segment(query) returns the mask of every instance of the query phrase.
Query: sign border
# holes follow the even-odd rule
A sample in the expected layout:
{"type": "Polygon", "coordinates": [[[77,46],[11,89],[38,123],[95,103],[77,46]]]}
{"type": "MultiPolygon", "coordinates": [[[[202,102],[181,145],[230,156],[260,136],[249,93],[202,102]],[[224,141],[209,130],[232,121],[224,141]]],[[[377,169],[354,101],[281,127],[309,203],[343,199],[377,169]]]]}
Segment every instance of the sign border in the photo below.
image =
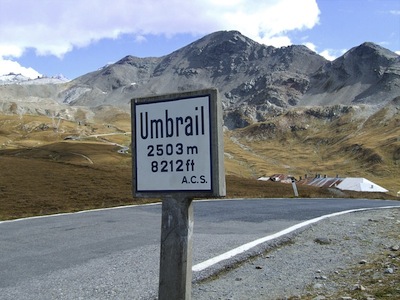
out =
{"type": "Polygon", "coordinates": [[[178,197],[208,197],[212,196],[217,197],[226,195],[226,190],[224,164],[223,127],[222,110],[222,105],[218,95],[218,90],[214,88],[207,89],[178,93],[136,98],[131,99],[132,151],[132,189],[134,197],[150,198],[178,197]],[[157,103],[181,100],[195,98],[201,97],[208,97],[209,105],[210,148],[210,154],[211,188],[202,190],[137,190],[137,182],[139,170],[136,169],[137,161],[136,144],[137,140],[136,133],[136,106],[153,103],[157,103]]]}

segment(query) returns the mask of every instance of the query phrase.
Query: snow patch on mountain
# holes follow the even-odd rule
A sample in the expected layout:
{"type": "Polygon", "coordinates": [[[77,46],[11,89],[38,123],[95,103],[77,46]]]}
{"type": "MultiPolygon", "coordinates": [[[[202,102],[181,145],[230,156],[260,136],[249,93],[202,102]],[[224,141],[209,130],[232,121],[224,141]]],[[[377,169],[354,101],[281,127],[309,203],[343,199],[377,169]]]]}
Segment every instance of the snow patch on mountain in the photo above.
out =
{"type": "Polygon", "coordinates": [[[15,84],[19,84],[28,85],[33,84],[37,85],[48,84],[59,84],[64,83],[70,81],[70,80],[65,77],[61,74],[54,76],[51,77],[43,76],[32,79],[28,77],[21,74],[9,73],[8,74],[0,75],[0,85],[15,84]]]}

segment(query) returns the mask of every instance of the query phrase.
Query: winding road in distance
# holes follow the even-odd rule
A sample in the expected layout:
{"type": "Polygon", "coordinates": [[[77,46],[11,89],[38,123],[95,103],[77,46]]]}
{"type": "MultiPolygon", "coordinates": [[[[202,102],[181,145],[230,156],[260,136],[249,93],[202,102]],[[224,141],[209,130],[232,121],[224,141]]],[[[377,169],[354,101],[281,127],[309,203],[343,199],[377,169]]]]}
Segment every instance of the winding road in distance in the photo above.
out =
{"type": "MultiPolygon", "coordinates": [[[[154,205],[133,206],[109,209],[0,222],[0,299],[150,299],[156,295],[158,288],[159,254],[161,227],[161,204],[154,205]]],[[[400,206],[400,201],[341,199],[248,199],[242,200],[198,201],[194,202],[194,237],[193,262],[194,268],[204,262],[240,246],[278,232],[305,221],[337,212],[363,208],[374,208],[392,206],[400,206]]]]}

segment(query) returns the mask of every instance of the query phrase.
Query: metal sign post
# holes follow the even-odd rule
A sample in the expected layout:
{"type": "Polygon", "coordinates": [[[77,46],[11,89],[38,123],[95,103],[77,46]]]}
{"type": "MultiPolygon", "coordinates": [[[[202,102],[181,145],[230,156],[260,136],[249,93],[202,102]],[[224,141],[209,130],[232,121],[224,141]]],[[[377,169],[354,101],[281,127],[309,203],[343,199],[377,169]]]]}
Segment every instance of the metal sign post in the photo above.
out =
{"type": "Polygon", "coordinates": [[[162,216],[159,293],[159,299],[190,299],[191,291],[192,267],[192,246],[193,216],[192,199],[202,197],[225,196],[225,181],[223,156],[222,107],[216,88],[182,93],[132,99],[132,112],[133,194],[137,197],[162,198],[162,216]]]}

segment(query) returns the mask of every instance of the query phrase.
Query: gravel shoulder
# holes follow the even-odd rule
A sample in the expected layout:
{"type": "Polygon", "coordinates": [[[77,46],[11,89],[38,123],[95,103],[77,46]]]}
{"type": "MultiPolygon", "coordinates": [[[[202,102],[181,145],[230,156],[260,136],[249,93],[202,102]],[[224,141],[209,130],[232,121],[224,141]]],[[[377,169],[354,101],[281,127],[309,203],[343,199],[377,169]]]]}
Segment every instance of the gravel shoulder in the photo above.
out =
{"type": "Polygon", "coordinates": [[[194,283],[192,289],[192,299],[313,299],[317,300],[330,299],[400,299],[400,208],[392,208],[351,213],[329,218],[309,226],[278,247],[273,248],[243,262],[226,269],[218,274],[199,282],[194,283]]]}

